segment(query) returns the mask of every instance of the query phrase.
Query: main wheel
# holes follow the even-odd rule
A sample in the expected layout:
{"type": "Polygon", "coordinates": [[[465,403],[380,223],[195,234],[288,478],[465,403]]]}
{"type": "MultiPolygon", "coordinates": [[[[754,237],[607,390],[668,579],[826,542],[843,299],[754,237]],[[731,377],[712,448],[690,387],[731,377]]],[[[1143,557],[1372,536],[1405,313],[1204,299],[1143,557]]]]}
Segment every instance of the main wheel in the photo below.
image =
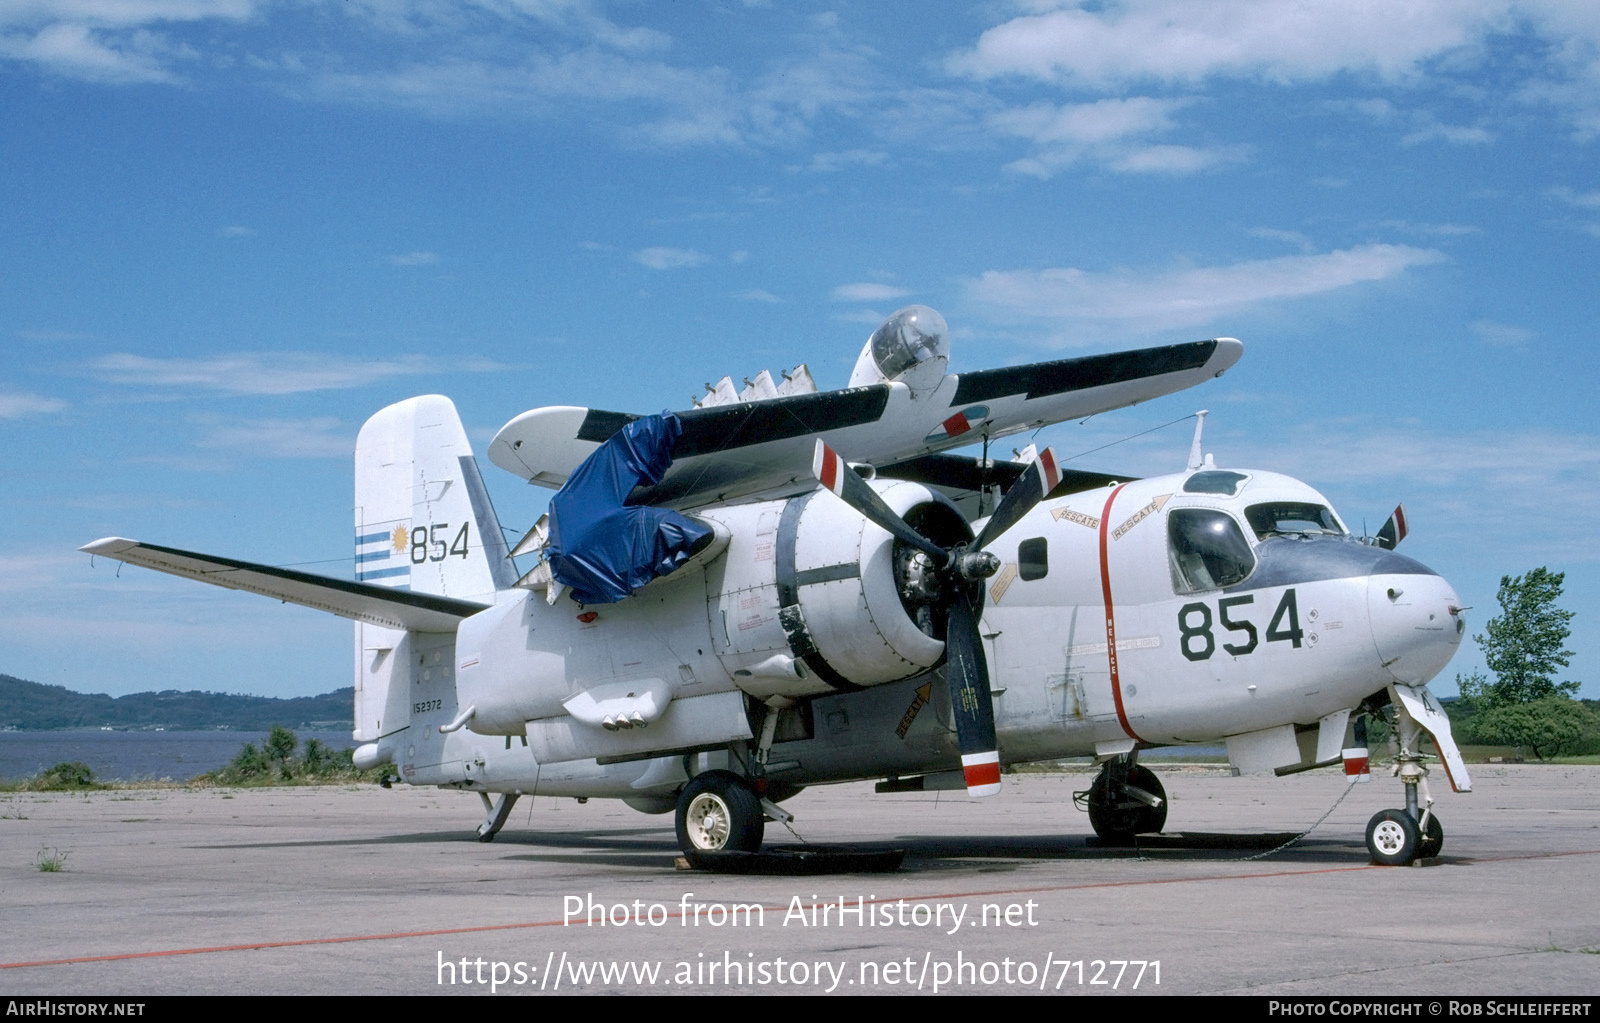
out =
{"type": "Polygon", "coordinates": [[[1160,799],[1160,806],[1151,807],[1128,796],[1118,793],[1121,798],[1114,801],[1110,790],[1109,767],[1102,770],[1091,786],[1088,803],[1090,822],[1098,837],[1105,843],[1117,845],[1131,844],[1135,835],[1161,831],[1166,821],[1168,805],[1164,788],[1155,774],[1143,766],[1136,765],[1127,772],[1125,783],[1143,790],[1160,799]]]}
{"type": "MultiPolygon", "coordinates": [[[[1387,809],[1379,812],[1370,819],[1366,832],[1366,842],[1373,862],[1378,865],[1401,866],[1410,864],[1417,856],[1422,837],[1416,822],[1404,809],[1387,809]]],[[[1442,827],[1439,839],[1442,845],[1442,827]]]]}
{"type": "Polygon", "coordinates": [[[676,832],[682,850],[688,854],[729,850],[754,852],[760,848],[764,831],[764,816],[757,796],[740,777],[730,772],[721,770],[702,773],[691,780],[678,797],[676,811],[676,832]]]}
{"type": "Polygon", "coordinates": [[[1441,853],[1444,836],[1442,825],[1437,815],[1430,812],[1427,818],[1427,825],[1422,831],[1418,845],[1417,858],[1431,858],[1436,857],[1441,853]]]}

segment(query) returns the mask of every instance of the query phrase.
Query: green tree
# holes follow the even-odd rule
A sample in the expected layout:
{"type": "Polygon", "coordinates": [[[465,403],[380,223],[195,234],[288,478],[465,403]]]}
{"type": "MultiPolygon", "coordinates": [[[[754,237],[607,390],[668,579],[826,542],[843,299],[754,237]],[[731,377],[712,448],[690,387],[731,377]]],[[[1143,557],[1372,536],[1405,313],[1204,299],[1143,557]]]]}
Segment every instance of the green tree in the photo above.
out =
{"type": "Polygon", "coordinates": [[[1543,566],[1520,577],[1503,576],[1497,596],[1502,613],[1486,623],[1486,633],[1474,637],[1484,651],[1487,666],[1495,677],[1492,681],[1478,672],[1466,678],[1457,675],[1462,694],[1487,709],[1523,704],[1562,694],[1575,694],[1581,686],[1575,681],[1555,682],[1556,671],[1569,665],[1572,652],[1564,648],[1574,613],[1555,606],[1562,593],[1564,573],[1553,573],[1543,566]]]}
{"type": "Polygon", "coordinates": [[[1500,743],[1531,749],[1537,758],[1544,759],[1572,751],[1586,740],[1596,727],[1593,713],[1581,703],[1560,693],[1529,702],[1504,704],[1486,711],[1474,719],[1473,724],[1477,732],[1500,743]]]}

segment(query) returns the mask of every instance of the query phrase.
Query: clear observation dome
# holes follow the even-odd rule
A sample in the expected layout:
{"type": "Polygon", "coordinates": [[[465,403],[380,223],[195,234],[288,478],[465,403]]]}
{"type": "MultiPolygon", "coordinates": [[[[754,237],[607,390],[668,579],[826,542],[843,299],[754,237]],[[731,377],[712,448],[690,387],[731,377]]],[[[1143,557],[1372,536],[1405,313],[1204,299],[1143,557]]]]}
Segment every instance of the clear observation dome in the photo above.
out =
{"type": "Polygon", "coordinates": [[[852,386],[888,381],[902,381],[917,392],[936,387],[945,374],[949,358],[949,328],[941,314],[928,306],[914,305],[897,311],[875,330],[866,344],[851,380],[852,386]]]}

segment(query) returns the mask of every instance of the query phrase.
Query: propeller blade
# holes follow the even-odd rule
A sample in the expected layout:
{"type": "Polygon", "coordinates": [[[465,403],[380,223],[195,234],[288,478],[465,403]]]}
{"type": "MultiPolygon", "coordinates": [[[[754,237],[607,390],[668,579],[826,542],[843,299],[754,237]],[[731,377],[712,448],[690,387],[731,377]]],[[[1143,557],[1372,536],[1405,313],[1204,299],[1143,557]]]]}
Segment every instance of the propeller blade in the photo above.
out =
{"type": "Polygon", "coordinates": [[[1052,448],[1047,448],[1032,458],[1028,467],[1009,490],[972,545],[972,550],[981,550],[1014,525],[1061,482],[1061,471],[1052,448]]]}
{"type": "Polygon", "coordinates": [[[1403,504],[1397,507],[1392,515],[1376,535],[1377,546],[1387,550],[1392,550],[1409,534],[1403,504]]]}
{"type": "Polygon", "coordinates": [[[834,451],[819,439],[816,444],[812,469],[813,474],[824,487],[839,497],[866,518],[905,542],[928,554],[942,567],[949,561],[949,552],[918,533],[885,503],[871,487],[834,451]]]}
{"type": "Polygon", "coordinates": [[[989,796],[1001,792],[1000,767],[987,665],[978,628],[978,617],[970,602],[966,586],[958,586],[956,596],[950,607],[946,643],[946,676],[968,795],[973,798],[989,796]]]}

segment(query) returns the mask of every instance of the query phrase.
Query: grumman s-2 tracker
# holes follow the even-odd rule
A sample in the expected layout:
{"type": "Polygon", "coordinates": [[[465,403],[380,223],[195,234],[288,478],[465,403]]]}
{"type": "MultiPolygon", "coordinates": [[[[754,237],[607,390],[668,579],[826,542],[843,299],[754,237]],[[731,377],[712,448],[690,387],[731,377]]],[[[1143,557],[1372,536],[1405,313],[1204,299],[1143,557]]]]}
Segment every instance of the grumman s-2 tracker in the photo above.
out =
{"type": "Polygon", "coordinates": [[[361,430],[355,452],[355,582],[111,538],[81,548],[96,555],[329,611],[354,620],[357,765],[393,765],[404,782],[478,792],[488,813],[478,835],[491,840],[520,794],[620,799],[644,813],[672,813],[685,854],[759,849],[767,820],[793,820],[781,804],[805,786],[873,778],[881,791],[964,789],[975,798],[999,793],[1003,765],[1092,754],[1102,766],[1082,802],[1101,841],[1120,844],[1164,827],[1169,803],[1139,752],[1164,745],[1223,744],[1238,771],[1283,773],[1343,763],[1353,781],[1367,774],[1366,722],[1385,719],[1406,806],[1378,813],[1366,829],[1373,860],[1396,865],[1439,853],[1444,836],[1427,787],[1420,736],[1429,732],[1455,790],[1471,787],[1446,717],[1425,684],[1449,662],[1465,629],[1458,595],[1438,574],[1393,550],[1406,531],[1399,512],[1375,538],[1356,538],[1317,490],[1278,473],[1216,466],[1196,434],[1185,471],[1144,480],[1062,469],[1053,452],[1026,447],[1013,462],[987,458],[993,439],[1158,398],[1220,375],[1241,357],[1242,344],[1226,339],[949,375],[947,328],[939,313],[916,305],[894,315],[868,339],[847,389],[818,392],[803,365],[777,383],[765,372],[738,393],[726,377],[686,412],[643,417],[572,407],[539,408],[512,419],[490,443],[490,460],[533,483],[557,489],[549,515],[509,550],[453,404],[441,396],[416,397],[381,410],[361,430]],[[981,442],[981,458],[948,453],[981,442]],[[512,557],[539,558],[521,574],[512,557]]]}

